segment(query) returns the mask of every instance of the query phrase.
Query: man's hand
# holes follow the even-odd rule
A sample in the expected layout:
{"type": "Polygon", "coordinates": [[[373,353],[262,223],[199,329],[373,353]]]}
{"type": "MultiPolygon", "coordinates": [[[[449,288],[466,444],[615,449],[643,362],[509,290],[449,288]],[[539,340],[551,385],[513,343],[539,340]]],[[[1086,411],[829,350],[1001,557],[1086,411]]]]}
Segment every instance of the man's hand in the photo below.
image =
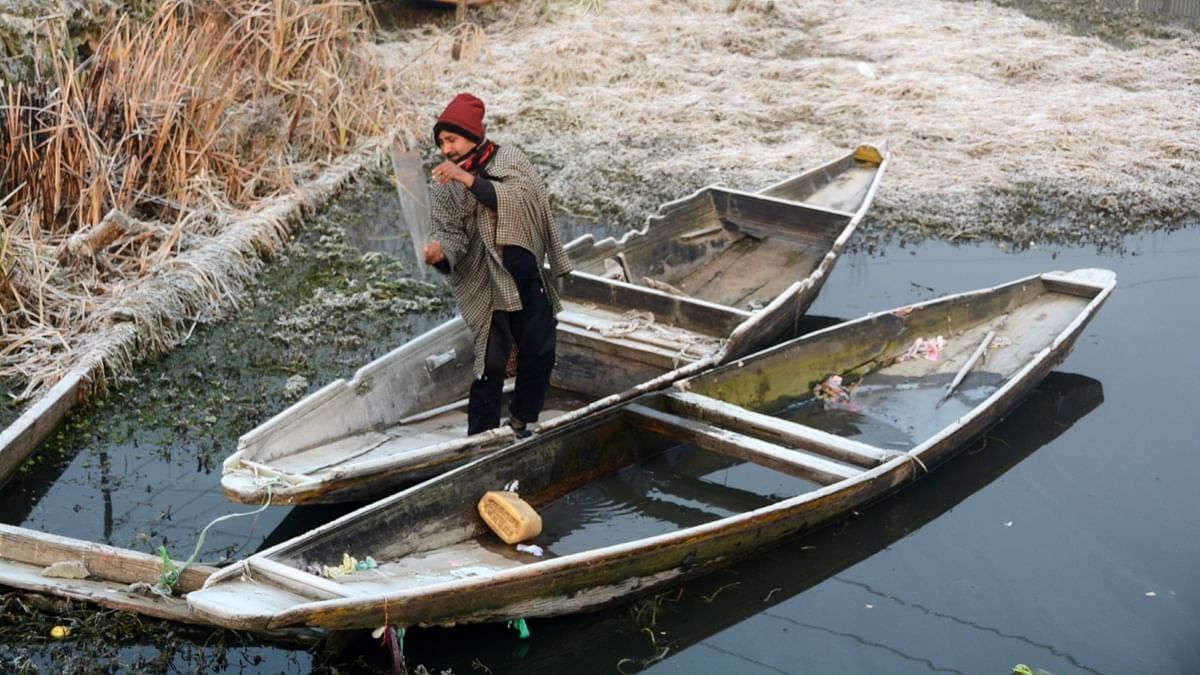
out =
{"type": "Polygon", "coordinates": [[[468,188],[472,187],[474,180],[474,175],[464,170],[452,161],[446,160],[433,169],[432,176],[440,185],[444,185],[453,180],[461,183],[468,188]]]}
{"type": "Polygon", "coordinates": [[[434,240],[427,244],[424,250],[424,260],[426,264],[434,265],[445,260],[445,257],[442,251],[440,241],[434,240]]]}

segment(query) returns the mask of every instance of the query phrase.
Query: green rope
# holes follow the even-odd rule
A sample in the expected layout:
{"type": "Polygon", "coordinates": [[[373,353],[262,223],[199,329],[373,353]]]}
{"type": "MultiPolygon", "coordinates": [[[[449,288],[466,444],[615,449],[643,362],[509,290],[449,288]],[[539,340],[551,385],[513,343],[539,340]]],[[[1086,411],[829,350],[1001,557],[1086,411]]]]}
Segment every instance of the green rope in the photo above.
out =
{"type": "Polygon", "coordinates": [[[227,514],[216,518],[203,528],[198,537],[197,543],[190,557],[180,566],[176,566],[164,546],[160,545],[158,551],[162,561],[159,579],[157,586],[161,590],[169,594],[178,582],[181,575],[196,560],[202,547],[208,530],[214,525],[225,520],[243,516],[256,515],[267,509],[270,505],[272,497],[272,488],[275,483],[280,482],[280,478],[272,478],[266,484],[266,497],[263,505],[253,511],[248,512],[227,514]]]}

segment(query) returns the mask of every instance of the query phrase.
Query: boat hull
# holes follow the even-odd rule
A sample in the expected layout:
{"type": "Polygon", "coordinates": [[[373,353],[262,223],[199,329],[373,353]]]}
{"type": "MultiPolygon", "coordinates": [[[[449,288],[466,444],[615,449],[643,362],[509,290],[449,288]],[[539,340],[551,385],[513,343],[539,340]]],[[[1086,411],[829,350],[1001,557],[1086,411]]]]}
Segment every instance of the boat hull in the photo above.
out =
{"type": "MultiPolygon", "coordinates": [[[[538,428],[542,432],[711,366],[764,348],[794,332],[800,317],[808,310],[871,202],[887,162],[886,154],[862,148],[754,194],[710,186],[664,206],[643,228],[616,239],[579,238],[566,247],[577,271],[555,282],[565,307],[558,317],[557,364],[552,376],[552,398],[538,428]]],[[[237,451],[223,462],[222,491],[232,501],[257,504],[335,503],[373,498],[437,474],[512,442],[511,434],[502,429],[465,437],[465,400],[472,376],[472,342],[465,324],[456,318],[360,369],[350,380],[335,380],[241,437],[237,451]]]]}
{"type": "MultiPolygon", "coordinates": [[[[188,600],[197,616],[234,628],[278,628],[301,625],[340,628],[494,621],[586,611],[650,592],[741,559],[859,509],[906,486],[945,461],[1015,407],[1064,357],[1116,285],[1111,272],[1085,270],[1039,275],[1001,286],[902,308],[835,326],[646,394],[495,453],[246,560],[241,580],[237,570],[219,572],[188,600]],[[757,467],[812,486],[726,516],[681,523],[645,537],[573,551],[559,535],[546,535],[549,559],[532,559],[495,545],[473,511],[472,497],[519,477],[522,497],[554,514],[581,499],[578,490],[678,449],[717,454],[731,465],[757,467]],[[337,583],[301,573],[315,562],[336,560],[344,551],[374,551],[384,563],[376,573],[337,583]],[[857,381],[859,410],[814,404],[809,392],[832,372],[857,381]],[[869,421],[898,416],[917,431],[904,451],[888,449],[883,432],[863,431],[869,421]],[[948,334],[941,361],[909,356],[908,341],[940,328],[948,334]],[[978,367],[969,355],[993,341],[997,344],[978,367]],[[239,600],[254,591],[270,600],[257,607],[239,600]],[[957,392],[951,375],[973,369],[957,392]],[[843,426],[848,410],[860,424],[852,429],[843,426]],[[796,412],[811,416],[794,422],[796,412]]],[[[731,496],[725,487],[709,485],[723,497],[731,496]]]]}

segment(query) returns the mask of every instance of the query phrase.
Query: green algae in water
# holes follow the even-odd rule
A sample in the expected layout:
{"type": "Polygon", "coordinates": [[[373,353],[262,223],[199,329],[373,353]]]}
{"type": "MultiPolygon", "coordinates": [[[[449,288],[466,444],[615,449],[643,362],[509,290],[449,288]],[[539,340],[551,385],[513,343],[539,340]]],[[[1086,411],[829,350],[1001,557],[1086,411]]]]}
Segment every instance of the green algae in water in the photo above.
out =
{"type": "Polygon", "coordinates": [[[0,671],[17,675],[36,675],[55,671],[65,675],[111,673],[147,673],[330,672],[317,664],[322,660],[301,647],[264,643],[258,639],[233,632],[179,624],[141,617],[132,613],[97,609],[84,603],[13,593],[0,596],[0,671]],[[67,636],[59,640],[50,636],[57,625],[69,629],[67,636]]]}
{"type": "MultiPolygon", "coordinates": [[[[355,247],[352,233],[374,226],[363,221],[384,217],[395,188],[382,176],[368,176],[328,205],[295,233],[295,240],[276,257],[241,299],[237,313],[223,321],[199,321],[185,343],[163,356],[141,363],[104,398],[93,400],[70,415],[0,491],[0,521],[151,553],[161,544],[178,560],[189,556],[203,527],[218,516],[253,509],[226,502],[219,488],[220,462],[236,448],[237,438],[310,391],[335,378],[351,375],[357,368],[453,315],[453,303],[444,284],[413,281],[411,259],[355,247]]],[[[15,672],[240,672],[245,671],[336,672],[342,665],[321,666],[324,661],[301,649],[281,648],[230,632],[188,627],[81,604],[10,594],[0,598],[0,662],[15,672]],[[70,636],[58,641],[48,637],[55,624],[71,627],[70,636]]],[[[308,521],[319,507],[273,508],[258,516],[223,522],[209,533],[199,561],[215,564],[251,553],[292,520],[308,521]],[[302,510],[305,518],[287,518],[302,510]]]]}
{"type": "MultiPolygon", "coordinates": [[[[72,414],[0,493],[0,517],[6,522],[149,552],[164,544],[175,558],[188,555],[200,529],[214,518],[240,509],[220,496],[220,462],[236,448],[238,437],[327,381],[351,375],[355,369],[451,316],[454,308],[444,284],[413,281],[410,260],[377,252],[365,253],[348,243],[347,234],[395,191],[387,180],[368,176],[315,216],[242,298],[239,313],[225,321],[197,325],[187,341],[162,357],[141,364],[105,399],[96,400],[72,414]]],[[[246,523],[229,522],[211,532],[201,557],[209,562],[229,559],[253,549],[288,510],[274,509],[246,523]]]]}

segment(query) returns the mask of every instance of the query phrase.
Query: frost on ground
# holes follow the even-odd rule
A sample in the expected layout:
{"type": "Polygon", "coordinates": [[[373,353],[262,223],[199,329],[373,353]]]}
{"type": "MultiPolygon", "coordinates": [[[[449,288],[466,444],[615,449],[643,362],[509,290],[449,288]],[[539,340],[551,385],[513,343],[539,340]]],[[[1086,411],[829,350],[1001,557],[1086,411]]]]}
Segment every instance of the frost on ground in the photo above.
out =
{"type": "MultiPolygon", "coordinates": [[[[665,4],[610,0],[601,3],[560,0],[538,15],[528,2],[506,5],[485,25],[483,41],[460,62],[447,61],[438,98],[427,105],[430,121],[453,93],[469,89],[486,100],[493,138],[521,146],[541,165],[555,201],[566,210],[636,225],[661,203],[713,182],[753,191],[864,141],[886,141],[895,155],[866,228],[869,236],[997,238],[1019,244],[1042,240],[1117,246],[1123,233],[1196,221],[1195,197],[1200,177],[1200,39],[1185,30],[1165,33],[1168,37],[1131,37],[1118,46],[992,4],[922,1],[684,0],[665,4]]],[[[428,48],[430,38],[415,33],[380,51],[400,64],[428,48]]]]}
{"type": "MultiPolygon", "coordinates": [[[[753,191],[844,152],[861,141],[887,142],[894,159],[856,246],[895,234],[906,240],[935,235],[951,240],[995,238],[1020,246],[1045,241],[1119,247],[1125,233],[1200,222],[1194,201],[1200,168],[1200,38],[1185,30],[1127,32],[1119,43],[1085,36],[991,3],[930,0],[681,0],[664,4],[622,0],[513,0],[471,13],[481,24],[455,34],[429,24],[360,47],[374,56],[354,61],[371,66],[367,101],[390,112],[369,133],[411,125],[416,114],[429,123],[453,93],[470,89],[486,99],[494,138],[526,149],[542,170],[559,209],[625,226],[639,224],[661,204],[713,183],[753,191]],[[454,36],[463,36],[460,61],[450,57],[454,36]]],[[[221,239],[202,249],[162,246],[164,275],[135,255],[137,284],[118,280],[96,288],[87,266],[63,267],[43,240],[8,228],[8,260],[21,260],[31,300],[6,333],[0,364],[25,397],[46,388],[84,356],[115,372],[126,362],[173,345],[214,305],[229,308],[259,267],[258,253],[281,243],[287,227],[261,228],[262,218],[244,212],[238,230],[222,220],[221,239]],[[106,330],[110,324],[125,332],[88,339],[92,325],[106,330]]],[[[89,25],[117,0],[59,0],[46,6],[68,27],[52,30],[47,15],[34,19],[33,0],[0,0],[0,38],[19,54],[20,37],[89,25]]],[[[376,295],[375,289],[348,289],[345,298],[324,297],[324,308],[363,304],[376,295]]],[[[82,51],[91,29],[81,29],[70,40],[82,51]]],[[[136,13],[154,2],[123,4],[136,13]]]]}

